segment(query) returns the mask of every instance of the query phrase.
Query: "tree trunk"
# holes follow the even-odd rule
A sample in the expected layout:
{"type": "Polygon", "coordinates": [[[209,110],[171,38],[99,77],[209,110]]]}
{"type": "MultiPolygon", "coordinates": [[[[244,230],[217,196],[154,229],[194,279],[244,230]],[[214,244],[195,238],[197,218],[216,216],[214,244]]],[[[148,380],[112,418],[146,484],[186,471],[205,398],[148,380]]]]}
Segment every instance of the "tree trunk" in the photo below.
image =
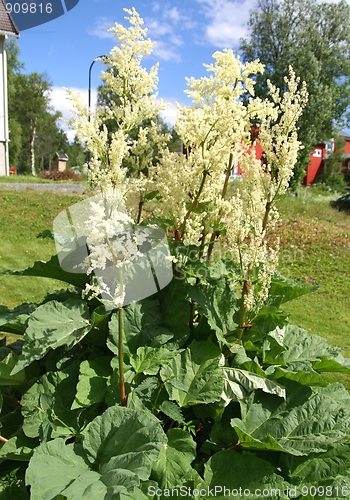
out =
{"type": "Polygon", "coordinates": [[[35,141],[36,127],[36,126],[35,123],[32,129],[32,136],[30,144],[31,160],[31,171],[32,175],[36,176],[35,167],[35,152],[34,147],[35,141]]]}

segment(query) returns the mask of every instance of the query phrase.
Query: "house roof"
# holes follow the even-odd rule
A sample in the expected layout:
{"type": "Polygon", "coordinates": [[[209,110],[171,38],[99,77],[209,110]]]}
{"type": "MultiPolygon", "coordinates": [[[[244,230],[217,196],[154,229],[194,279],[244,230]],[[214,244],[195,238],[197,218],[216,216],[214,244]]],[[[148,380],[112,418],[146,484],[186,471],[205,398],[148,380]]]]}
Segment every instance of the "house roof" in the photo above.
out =
{"type": "Polygon", "coordinates": [[[19,36],[19,31],[11,16],[7,11],[6,6],[4,0],[0,0],[0,33],[1,35],[5,35],[14,36],[18,38],[19,36]]]}
{"type": "Polygon", "coordinates": [[[339,136],[345,137],[343,138],[346,140],[350,140],[350,132],[348,131],[341,131],[340,133],[339,131],[339,136]]]}
{"type": "Polygon", "coordinates": [[[69,159],[67,154],[63,153],[57,153],[56,151],[56,157],[60,160],[64,161],[68,161],[68,159],[69,159]]]}

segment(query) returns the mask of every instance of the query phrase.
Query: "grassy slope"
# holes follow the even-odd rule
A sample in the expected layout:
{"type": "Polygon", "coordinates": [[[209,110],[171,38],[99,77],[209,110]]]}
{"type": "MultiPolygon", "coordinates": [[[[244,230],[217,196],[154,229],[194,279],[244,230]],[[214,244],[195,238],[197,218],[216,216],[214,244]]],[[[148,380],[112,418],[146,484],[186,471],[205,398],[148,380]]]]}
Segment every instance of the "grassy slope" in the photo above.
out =
{"type": "Polygon", "coordinates": [[[345,348],[344,354],[350,357],[350,320],[349,297],[350,263],[350,216],[333,209],[328,205],[332,196],[325,196],[312,189],[303,189],[297,198],[287,197],[280,204],[280,208],[284,222],[278,229],[277,233],[281,240],[282,249],[280,261],[280,269],[283,274],[320,287],[316,293],[310,294],[285,305],[285,310],[290,313],[290,320],[314,333],[327,337],[328,342],[345,348]]]}
{"type": "MultiPolygon", "coordinates": [[[[38,234],[46,229],[51,229],[53,220],[58,213],[76,201],[80,201],[82,197],[58,194],[50,192],[40,192],[27,190],[22,192],[8,191],[0,191],[0,271],[9,269],[14,270],[21,269],[31,266],[37,260],[48,260],[55,252],[55,247],[53,241],[49,239],[36,238],[38,234]]],[[[0,304],[13,307],[23,302],[35,302],[40,300],[45,296],[47,289],[61,288],[62,284],[43,278],[0,276],[0,304]]]]}

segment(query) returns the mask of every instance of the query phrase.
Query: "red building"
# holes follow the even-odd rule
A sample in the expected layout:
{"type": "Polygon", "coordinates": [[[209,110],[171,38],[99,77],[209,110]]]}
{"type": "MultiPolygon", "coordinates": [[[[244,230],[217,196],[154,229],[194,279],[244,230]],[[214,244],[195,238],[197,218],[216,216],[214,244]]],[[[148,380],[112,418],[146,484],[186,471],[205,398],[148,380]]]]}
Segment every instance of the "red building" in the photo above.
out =
{"type": "MultiPolygon", "coordinates": [[[[325,173],[325,165],[330,154],[334,152],[334,141],[333,139],[329,141],[321,142],[317,144],[314,150],[310,155],[310,160],[303,183],[304,185],[309,186],[313,183],[317,176],[325,173]]],[[[350,176],[350,133],[340,132],[338,135],[345,138],[345,148],[343,168],[343,173],[348,176],[350,176]]],[[[242,172],[238,162],[236,161],[233,168],[231,179],[239,178],[242,172]]],[[[263,155],[263,149],[257,140],[255,147],[256,158],[261,159],[263,155]]],[[[182,144],[182,154],[187,154],[186,148],[182,144]]]]}
{"type": "MultiPolygon", "coordinates": [[[[329,140],[331,141],[321,142],[316,146],[314,151],[310,154],[310,162],[308,166],[306,175],[304,179],[304,184],[308,186],[311,185],[318,175],[325,173],[325,170],[324,170],[327,159],[330,153],[334,152],[334,140],[329,140]]],[[[338,136],[344,137],[345,141],[345,157],[344,164],[343,173],[350,176],[350,134],[345,132],[340,132],[338,136]]]]}

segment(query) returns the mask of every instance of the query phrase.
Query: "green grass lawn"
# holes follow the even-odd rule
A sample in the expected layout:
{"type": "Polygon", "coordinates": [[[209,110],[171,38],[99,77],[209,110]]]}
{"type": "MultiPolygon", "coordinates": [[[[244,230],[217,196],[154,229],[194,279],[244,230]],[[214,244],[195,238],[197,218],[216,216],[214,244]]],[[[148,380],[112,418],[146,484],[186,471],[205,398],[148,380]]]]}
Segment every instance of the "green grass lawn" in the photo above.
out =
{"type": "MultiPolygon", "coordinates": [[[[344,354],[350,357],[350,215],[338,212],[330,207],[329,200],[337,196],[313,188],[301,189],[298,197],[288,195],[278,204],[283,218],[283,223],[276,230],[273,237],[279,237],[281,242],[280,271],[286,276],[319,286],[319,290],[315,293],[307,295],[285,305],[285,310],[289,313],[291,322],[306,328],[310,332],[326,337],[330,343],[344,348],[344,354]]],[[[25,268],[32,265],[35,260],[47,260],[55,251],[54,242],[49,239],[36,238],[38,234],[46,229],[51,229],[53,220],[61,210],[82,199],[82,197],[43,192],[26,191],[22,192],[0,190],[0,270],[25,268]]],[[[63,284],[42,278],[17,277],[0,275],[0,304],[13,307],[23,302],[35,302],[41,300],[49,289],[61,288],[63,284]]]]}
{"type": "Polygon", "coordinates": [[[329,201],[338,195],[329,195],[319,194],[318,190],[311,188],[301,190],[299,197],[288,196],[279,203],[284,223],[278,228],[277,233],[281,240],[280,271],[286,276],[299,279],[304,282],[319,285],[319,290],[315,293],[307,295],[285,305],[285,309],[290,315],[290,320],[314,333],[327,337],[328,342],[346,348],[344,354],[350,356],[350,310],[349,306],[350,288],[350,215],[338,211],[330,207],[329,201]]]}
{"type": "Polygon", "coordinates": [[[27,183],[32,184],[30,183],[41,184],[48,184],[52,183],[57,184],[57,183],[72,184],[82,183],[87,182],[83,180],[79,181],[66,180],[62,181],[54,181],[40,178],[39,176],[25,175],[14,175],[10,176],[0,176],[0,183],[27,183]]]}
{"type": "MultiPolygon", "coordinates": [[[[37,235],[46,229],[52,229],[53,220],[58,213],[76,201],[80,201],[83,197],[58,194],[52,192],[28,191],[0,191],[0,271],[22,269],[30,266],[37,260],[48,260],[55,252],[54,242],[48,238],[37,238],[37,235]]],[[[63,286],[58,282],[54,283],[50,280],[42,278],[0,275],[0,304],[12,307],[24,302],[36,302],[45,297],[47,290],[63,286]]]]}

